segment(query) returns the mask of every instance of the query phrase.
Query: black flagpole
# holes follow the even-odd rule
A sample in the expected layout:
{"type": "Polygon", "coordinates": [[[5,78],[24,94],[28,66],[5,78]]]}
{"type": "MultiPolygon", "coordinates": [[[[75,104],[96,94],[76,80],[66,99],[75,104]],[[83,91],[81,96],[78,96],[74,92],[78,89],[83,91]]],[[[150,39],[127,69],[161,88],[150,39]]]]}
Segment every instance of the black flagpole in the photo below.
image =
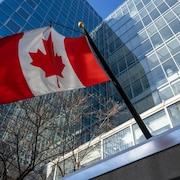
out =
{"type": "Polygon", "coordinates": [[[83,30],[85,35],[86,35],[91,46],[99,59],[104,67],[104,68],[111,79],[114,85],[123,99],[124,99],[124,101],[134,118],[136,122],[139,126],[141,130],[146,138],[147,139],[151,138],[152,136],[147,128],[143,122],[140,116],[137,112],[135,108],[134,107],[126,94],[120,84],[117,79],[114,75],[104,59],[98,49],[94,43],[92,39],[84,27],[84,23],[83,22],[79,22],[78,26],[83,30]]]}

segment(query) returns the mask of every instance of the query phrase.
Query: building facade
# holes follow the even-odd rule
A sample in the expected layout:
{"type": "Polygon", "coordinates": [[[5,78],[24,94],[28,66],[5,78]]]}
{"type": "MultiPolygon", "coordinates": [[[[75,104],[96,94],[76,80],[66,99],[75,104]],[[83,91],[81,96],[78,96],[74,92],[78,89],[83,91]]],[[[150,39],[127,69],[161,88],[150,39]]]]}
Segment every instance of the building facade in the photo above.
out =
{"type": "MultiPolygon", "coordinates": [[[[180,41],[180,1],[162,0],[127,0],[107,17],[91,34],[98,43],[103,44],[100,49],[113,72],[116,76],[125,91],[144,121],[147,127],[153,136],[160,134],[180,124],[179,118],[180,114],[180,41]]],[[[82,167],[86,166],[132,146],[145,141],[145,138],[138,126],[126,108],[123,108],[117,116],[111,120],[118,126],[116,128],[98,137],[92,146],[97,147],[90,151],[81,163],[82,167]]],[[[107,88],[108,96],[116,102],[119,102],[125,106],[123,100],[112,83],[108,83],[107,88]]],[[[80,147],[77,151],[77,156],[81,156],[83,150],[90,147],[87,143],[84,147],[80,147]]],[[[67,160],[71,165],[71,155],[67,154],[67,160]]],[[[61,176],[57,173],[58,178],[61,176]]]]}
{"type": "MultiPolygon", "coordinates": [[[[23,1],[19,0],[11,1],[5,0],[0,5],[1,16],[0,17],[0,35],[1,37],[22,31],[48,25],[52,21],[79,31],[76,24],[80,21],[84,21],[87,30],[91,32],[91,35],[105,59],[144,121],[152,135],[156,135],[161,133],[180,124],[179,115],[180,117],[180,21],[180,0],[127,0],[103,21],[99,16],[88,4],[85,0],[75,1],[70,0],[52,1],[40,1],[36,2],[32,0],[23,1]]],[[[100,140],[95,140],[96,147],[84,159],[81,165],[83,167],[141,142],[145,140],[145,138],[132,117],[122,99],[112,83],[95,86],[84,90],[89,93],[99,93],[123,105],[119,112],[112,120],[117,127],[113,130],[99,137],[100,140]]],[[[55,28],[63,35],[73,37],[78,36],[81,34],[58,25],[54,24],[55,28]]],[[[60,174],[56,167],[50,177],[56,178],[60,178],[60,174]]],[[[93,100],[92,104],[94,109],[95,106],[100,107],[100,105],[93,100]]],[[[71,164],[69,154],[66,155],[68,164],[71,164]]],[[[81,149],[77,151],[77,156],[81,153],[81,149]]],[[[85,124],[87,127],[93,124],[85,124]]],[[[70,166],[68,172],[72,172],[70,166]]]]}

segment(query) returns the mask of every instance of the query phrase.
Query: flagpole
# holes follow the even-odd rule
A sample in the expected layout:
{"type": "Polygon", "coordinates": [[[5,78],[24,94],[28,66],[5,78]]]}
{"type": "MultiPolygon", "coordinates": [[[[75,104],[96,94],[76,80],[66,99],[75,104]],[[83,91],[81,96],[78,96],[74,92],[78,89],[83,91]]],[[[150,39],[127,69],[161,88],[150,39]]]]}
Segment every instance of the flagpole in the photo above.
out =
{"type": "Polygon", "coordinates": [[[111,79],[114,85],[123,99],[124,99],[124,101],[134,118],[136,122],[146,138],[147,139],[151,138],[152,136],[142,120],[140,116],[132,104],[125,92],[121,86],[117,79],[114,75],[106,62],[96,46],[86,29],[84,28],[84,24],[83,22],[79,22],[78,24],[79,28],[81,28],[86,36],[87,36],[89,42],[94,51],[104,67],[104,68],[111,79]]]}

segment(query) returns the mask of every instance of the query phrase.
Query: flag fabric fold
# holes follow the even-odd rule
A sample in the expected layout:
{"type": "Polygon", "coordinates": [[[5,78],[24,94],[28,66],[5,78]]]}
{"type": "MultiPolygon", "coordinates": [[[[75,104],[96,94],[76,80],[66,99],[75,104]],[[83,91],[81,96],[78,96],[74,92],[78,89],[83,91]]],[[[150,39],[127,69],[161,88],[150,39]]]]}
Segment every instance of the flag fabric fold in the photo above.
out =
{"type": "Polygon", "coordinates": [[[86,87],[109,81],[108,77],[101,67],[93,54],[85,36],[77,38],[71,38],[65,37],[58,33],[51,27],[45,27],[37,29],[17,34],[0,39],[0,100],[0,104],[8,103],[24,99],[55,92],[76,89],[86,87]]]}

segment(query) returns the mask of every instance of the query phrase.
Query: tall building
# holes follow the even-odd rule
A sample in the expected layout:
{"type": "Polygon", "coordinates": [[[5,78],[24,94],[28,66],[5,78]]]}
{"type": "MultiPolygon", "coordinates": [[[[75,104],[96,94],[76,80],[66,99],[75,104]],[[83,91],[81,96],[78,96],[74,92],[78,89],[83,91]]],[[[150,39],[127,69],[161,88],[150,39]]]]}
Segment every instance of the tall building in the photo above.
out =
{"type": "MultiPolygon", "coordinates": [[[[86,28],[91,34],[91,35],[105,59],[127,94],[130,99],[141,116],[152,135],[156,135],[161,133],[180,124],[179,118],[180,114],[180,19],[180,0],[127,0],[103,21],[99,16],[85,0],[76,1],[76,0],[58,0],[50,2],[46,0],[36,2],[32,0],[17,0],[13,1],[9,0],[4,0],[0,5],[0,35],[1,37],[22,31],[48,25],[52,21],[79,31],[76,24],[80,21],[84,21],[86,28]]],[[[84,90],[91,93],[100,92],[102,95],[107,96],[116,102],[122,103],[122,107],[117,115],[112,118],[113,123],[117,126],[116,130],[112,131],[101,137],[99,142],[97,148],[92,150],[92,154],[87,157],[82,163],[82,167],[98,160],[104,158],[141,142],[146,140],[126,107],[122,98],[118,93],[113,84],[111,83],[96,86],[84,90]]],[[[80,33],[55,24],[55,29],[64,35],[73,37],[81,35],[80,33]]],[[[93,108],[101,106],[93,100],[93,108]]],[[[84,124],[88,127],[90,124],[84,124]]]]}
{"type": "Polygon", "coordinates": [[[2,37],[16,33],[41,27],[50,25],[51,21],[52,22],[58,23],[53,25],[56,30],[65,36],[74,37],[81,35],[80,30],[77,25],[79,21],[84,21],[86,28],[90,31],[94,29],[102,20],[102,19],[90,5],[84,0],[74,1],[76,0],[54,0],[51,2],[47,0],[37,0],[39,1],[31,0],[17,0],[13,1],[9,0],[0,0],[0,10],[1,14],[0,21],[0,37],[2,37]],[[64,28],[68,27],[72,29],[64,28]]]}
{"type": "MultiPolygon", "coordinates": [[[[180,124],[179,115],[180,117],[180,30],[180,0],[175,0],[127,0],[107,17],[91,34],[104,56],[107,62],[119,81],[125,91],[144,121],[151,134],[155,136],[168,130],[180,124]]],[[[83,167],[137,144],[145,140],[144,136],[129,112],[127,112],[123,100],[112,83],[108,83],[106,89],[107,95],[115,101],[120,102],[123,106],[119,114],[112,119],[117,126],[114,130],[104,134],[95,141],[94,146],[97,145],[84,159],[81,163],[83,167]]],[[[77,150],[77,156],[81,156],[82,151],[81,148],[77,150]]],[[[67,161],[69,161],[71,155],[67,155],[67,161]]]]}
{"type": "MultiPolygon", "coordinates": [[[[180,123],[178,119],[179,111],[179,104],[177,100],[179,96],[180,88],[180,63],[179,59],[180,55],[180,32],[180,9],[179,11],[180,3],[178,0],[173,1],[167,0],[164,1],[160,0],[128,0],[118,8],[110,15],[106,18],[104,22],[107,28],[106,32],[107,46],[107,60],[111,68],[139,113],[143,115],[147,126],[153,135],[155,135],[175,126],[180,123]],[[153,108],[153,113],[145,112],[153,108]],[[162,108],[158,108],[161,103],[162,108]],[[111,27],[111,31],[109,31],[109,27],[111,27]],[[171,102],[170,104],[166,102],[171,102]]],[[[108,90],[109,95],[116,100],[122,101],[113,85],[109,85],[108,90]]]]}

